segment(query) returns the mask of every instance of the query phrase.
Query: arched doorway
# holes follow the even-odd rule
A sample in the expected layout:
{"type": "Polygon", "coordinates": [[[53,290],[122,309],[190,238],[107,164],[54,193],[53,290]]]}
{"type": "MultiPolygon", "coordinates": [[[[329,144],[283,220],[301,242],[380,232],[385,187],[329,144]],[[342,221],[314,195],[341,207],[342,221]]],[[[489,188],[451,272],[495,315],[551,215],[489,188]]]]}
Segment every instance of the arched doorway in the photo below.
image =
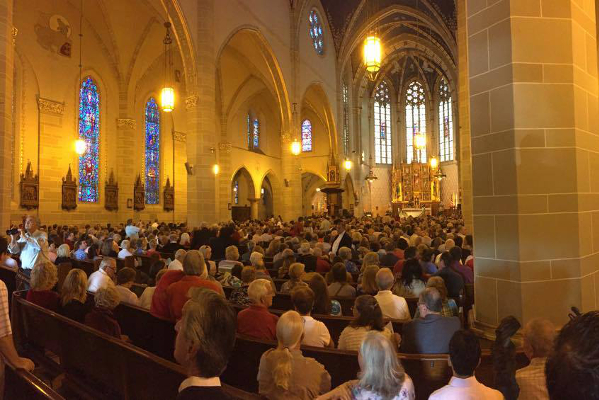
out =
{"type": "Polygon", "coordinates": [[[263,181],[260,191],[260,197],[258,209],[258,215],[259,219],[264,220],[270,218],[274,215],[274,209],[273,192],[272,185],[268,176],[266,176],[263,181]]]}
{"type": "Polygon", "coordinates": [[[356,200],[356,196],[354,188],[353,181],[350,174],[347,174],[344,182],[343,187],[344,191],[342,195],[343,200],[342,201],[343,210],[347,210],[350,215],[354,215],[355,209],[356,200]]]}
{"type": "Polygon", "coordinates": [[[306,172],[302,174],[302,215],[306,216],[314,214],[318,215],[326,213],[327,208],[326,201],[326,195],[319,190],[325,184],[325,180],[321,177],[313,173],[306,172]]]}
{"type": "Polygon", "coordinates": [[[255,195],[255,187],[251,176],[247,170],[248,169],[241,167],[234,175],[231,181],[230,190],[231,218],[235,221],[243,221],[251,218],[251,204],[255,195]]]}

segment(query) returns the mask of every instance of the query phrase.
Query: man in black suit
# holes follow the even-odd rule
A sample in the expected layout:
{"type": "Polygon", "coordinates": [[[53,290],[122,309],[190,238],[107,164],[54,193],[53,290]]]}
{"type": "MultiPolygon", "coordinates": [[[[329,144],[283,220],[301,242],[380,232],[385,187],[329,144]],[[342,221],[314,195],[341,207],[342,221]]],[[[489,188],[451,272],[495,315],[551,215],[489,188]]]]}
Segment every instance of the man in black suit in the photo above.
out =
{"type": "Polygon", "coordinates": [[[232,399],[221,386],[220,375],[225,369],[234,347],[236,334],[236,313],[226,299],[210,289],[202,288],[191,288],[190,293],[190,298],[183,308],[183,315],[178,325],[178,331],[175,346],[174,357],[178,363],[184,367],[188,376],[180,385],[177,400],[228,400],[232,399]]]}
{"type": "Polygon", "coordinates": [[[440,293],[434,288],[427,288],[420,295],[418,305],[421,318],[415,319],[405,324],[402,331],[401,352],[408,353],[422,353],[426,354],[449,353],[449,343],[454,333],[460,329],[460,321],[458,317],[445,317],[441,315],[442,305],[442,301],[440,293]]]}
{"type": "Polygon", "coordinates": [[[343,247],[347,247],[351,249],[353,244],[352,239],[349,234],[345,230],[345,222],[339,218],[335,222],[338,234],[336,238],[332,242],[331,252],[336,255],[337,255],[339,249],[343,247]]]}

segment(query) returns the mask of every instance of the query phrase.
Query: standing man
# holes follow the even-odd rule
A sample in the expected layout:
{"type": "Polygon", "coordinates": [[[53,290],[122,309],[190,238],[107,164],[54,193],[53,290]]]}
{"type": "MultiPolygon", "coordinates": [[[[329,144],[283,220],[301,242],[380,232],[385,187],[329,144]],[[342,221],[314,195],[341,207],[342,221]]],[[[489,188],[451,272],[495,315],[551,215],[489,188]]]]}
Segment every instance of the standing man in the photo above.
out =
{"type": "Polygon", "coordinates": [[[337,229],[338,234],[334,241],[333,240],[331,251],[333,255],[337,255],[339,249],[343,247],[347,247],[351,249],[353,244],[351,236],[345,231],[345,223],[343,220],[339,219],[335,221],[337,229]]]}
{"type": "Polygon", "coordinates": [[[17,273],[17,290],[29,289],[29,279],[31,271],[36,264],[42,259],[49,260],[48,251],[48,243],[46,233],[37,229],[39,222],[37,218],[30,215],[25,217],[24,230],[20,229],[18,234],[11,235],[11,242],[8,249],[11,254],[20,254],[21,266],[17,273]]]}
{"type": "Polygon", "coordinates": [[[134,225],[133,226],[133,221],[132,219],[128,219],[127,224],[125,228],[125,230],[127,237],[131,240],[135,240],[139,239],[139,234],[140,228],[134,225]]]}

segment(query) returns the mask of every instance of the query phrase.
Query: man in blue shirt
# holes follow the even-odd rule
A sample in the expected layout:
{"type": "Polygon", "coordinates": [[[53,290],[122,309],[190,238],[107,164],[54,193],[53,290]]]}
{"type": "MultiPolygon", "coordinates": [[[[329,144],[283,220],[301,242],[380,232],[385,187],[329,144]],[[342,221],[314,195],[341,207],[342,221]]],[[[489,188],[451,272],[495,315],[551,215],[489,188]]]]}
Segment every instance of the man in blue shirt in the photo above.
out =
{"type": "Polygon", "coordinates": [[[86,250],[88,246],[87,247],[87,242],[86,240],[82,240],[78,242],[77,249],[74,254],[74,258],[78,260],[83,260],[87,259],[87,255],[86,250]]]}

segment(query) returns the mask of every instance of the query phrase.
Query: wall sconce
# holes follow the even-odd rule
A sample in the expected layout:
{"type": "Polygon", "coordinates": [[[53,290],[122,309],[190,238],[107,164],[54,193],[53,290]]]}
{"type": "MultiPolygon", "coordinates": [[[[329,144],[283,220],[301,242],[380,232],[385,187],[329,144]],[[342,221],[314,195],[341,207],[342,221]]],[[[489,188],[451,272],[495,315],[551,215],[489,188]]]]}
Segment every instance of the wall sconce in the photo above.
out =
{"type": "Polygon", "coordinates": [[[214,164],[212,168],[212,170],[214,174],[214,175],[218,175],[218,174],[220,170],[220,168],[218,164],[214,164]]]}
{"type": "Polygon", "coordinates": [[[295,139],[291,145],[291,153],[296,156],[300,154],[301,152],[301,145],[299,141],[296,140],[295,139]]]}
{"type": "Polygon", "coordinates": [[[346,158],[344,162],[344,168],[349,172],[351,170],[352,166],[352,162],[348,159],[346,158]]]}
{"type": "Polygon", "coordinates": [[[430,165],[432,170],[436,170],[438,168],[439,164],[438,159],[436,157],[432,157],[430,160],[430,165]]]}
{"type": "Polygon", "coordinates": [[[77,139],[79,140],[76,140],[74,145],[75,149],[75,152],[80,156],[84,154],[85,153],[87,149],[87,145],[85,141],[81,139],[77,139]]]}

